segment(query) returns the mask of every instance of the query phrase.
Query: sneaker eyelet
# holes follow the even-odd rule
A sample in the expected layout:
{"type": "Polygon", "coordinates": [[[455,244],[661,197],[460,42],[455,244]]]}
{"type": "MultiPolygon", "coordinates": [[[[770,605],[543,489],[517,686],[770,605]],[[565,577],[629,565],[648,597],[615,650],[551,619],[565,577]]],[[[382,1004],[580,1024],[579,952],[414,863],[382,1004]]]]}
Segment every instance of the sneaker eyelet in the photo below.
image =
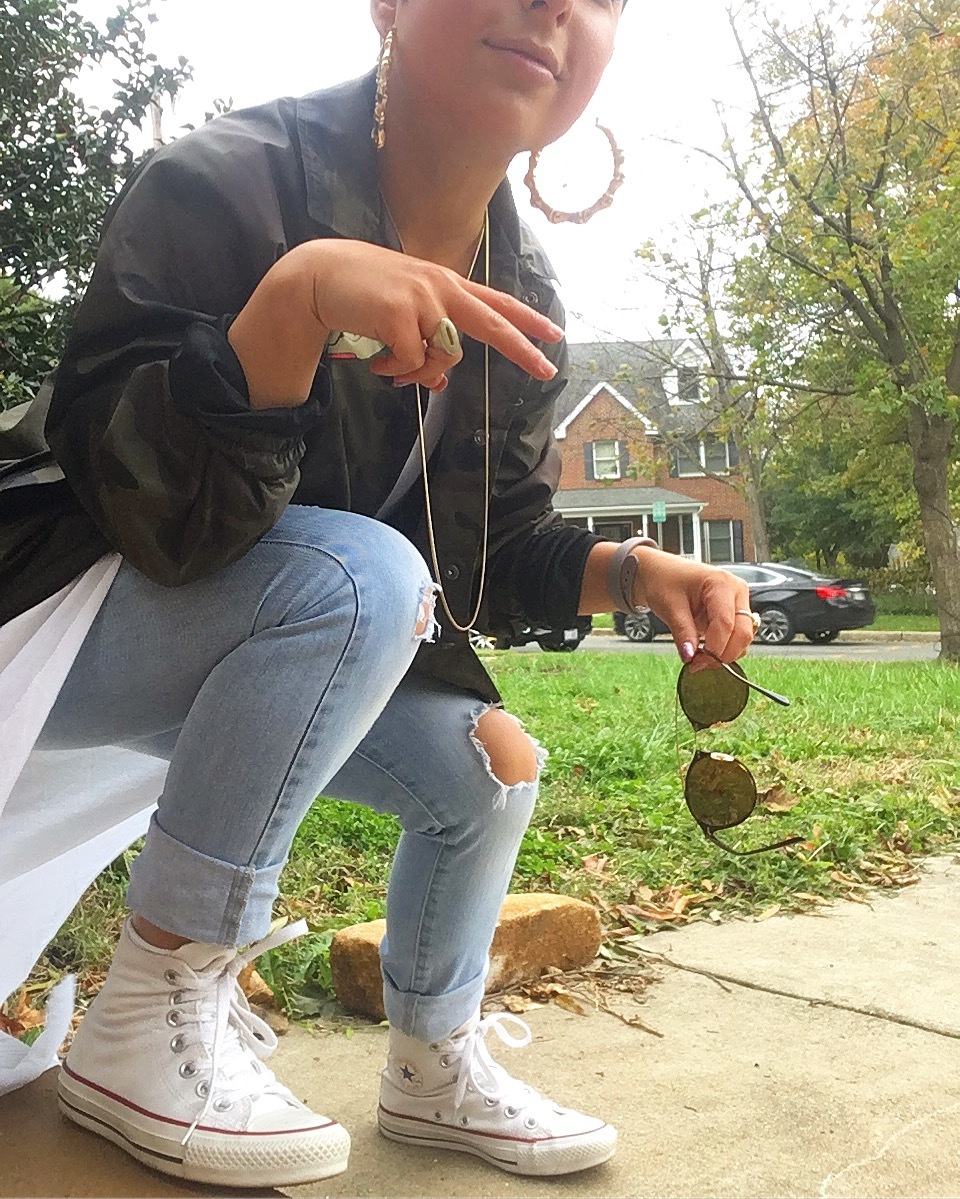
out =
{"type": "Polygon", "coordinates": [[[434,1116],[435,1120],[440,1121],[443,1119],[441,1111],[435,1111],[434,1116]]]}
{"type": "Polygon", "coordinates": [[[206,1081],[201,1081],[195,1088],[196,1093],[200,1098],[205,1099],[207,1098],[210,1092],[210,1084],[206,1081]]]}
{"type": "Polygon", "coordinates": [[[222,1113],[231,1110],[234,1105],[232,1100],[220,1097],[213,1103],[214,1110],[222,1113]]]}
{"type": "Polygon", "coordinates": [[[524,1120],[524,1127],[531,1130],[537,1127],[537,1121],[534,1117],[530,1116],[524,1120]]]}
{"type": "Polygon", "coordinates": [[[506,1106],[504,1109],[504,1115],[509,1119],[515,1118],[519,1113],[519,1109],[511,1106],[506,1106]]]}
{"type": "Polygon", "coordinates": [[[176,985],[180,980],[180,976],[178,972],[169,968],[164,973],[163,977],[165,982],[170,985],[176,985]]]}
{"type": "Polygon", "coordinates": [[[185,993],[182,991],[176,991],[170,994],[169,1003],[171,1007],[176,1007],[183,1003],[185,998],[185,993]]]}
{"type": "Polygon", "coordinates": [[[177,1054],[183,1052],[186,1046],[184,1036],[181,1034],[177,1034],[170,1042],[170,1047],[173,1052],[177,1054]]]}
{"type": "Polygon", "coordinates": [[[460,1124],[465,1127],[467,1126],[469,1122],[467,1117],[465,1116],[460,1118],[460,1124]]]}
{"type": "Polygon", "coordinates": [[[196,1063],[192,1061],[188,1061],[181,1064],[178,1071],[181,1077],[187,1079],[194,1077],[198,1072],[198,1067],[196,1063]]]}
{"type": "Polygon", "coordinates": [[[484,1103],[487,1108],[492,1108],[497,1106],[497,1101],[488,1097],[489,1098],[485,1098],[484,1103]]]}
{"type": "Polygon", "coordinates": [[[178,1027],[181,1023],[181,1013],[175,1009],[171,1009],[166,1016],[166,1023],[171,1027],[178,1027]]]}
{"type": "Polygon", "coordinates": [[[261,1042],[265,1042],[266,1039],[262,1033],[254,1031],[253,1035],[254,1035],[255,1039],[261,1042]]]}
{"type": "Polygon", "coordinates": [[[440,1066],[445,1069],[449,1068],[454,1063],[450,1055],[445,1054],[440,1057],[439,1062],[440,1066]]]}
{"type": "Polygon", "coordinates": [[[433,1052],[438,1052],[440,1047],[438,1043],[433,1043],[429,1045],[429,1049],[433,1052]]]}

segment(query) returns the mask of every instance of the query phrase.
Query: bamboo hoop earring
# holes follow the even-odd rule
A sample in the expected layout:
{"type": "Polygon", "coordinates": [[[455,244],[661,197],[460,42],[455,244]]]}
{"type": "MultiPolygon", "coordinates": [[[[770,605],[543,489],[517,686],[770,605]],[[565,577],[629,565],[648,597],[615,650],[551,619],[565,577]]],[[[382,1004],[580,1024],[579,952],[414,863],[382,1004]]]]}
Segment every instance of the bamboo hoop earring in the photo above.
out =
{"type": "Polygon", "coordinates": [[[545,214],[549,222],[553,224],[566,223],[584,224],[600,211],[609,207],[612,203],[615,194],[624,181],[622,170],[624,157],[610,129],[602,125],[598,120],[595,125],[606,137],[610,146],[614,164],[614,174],[604,194],[591,206],[577,212],[567,212],[554,209],[543,200],[536,183],[535,174],[541,151],[531,152],[528,170],[524,181],[530,193],[531,204],[545,214]]]}
{"type": "Polygon", "coordinates": [[[371,135],[377,150],[382,150],[385,143],[385,127],[389,82],[392,66],[392,56],[395,34],[395,27],[389,30],[382,44],[378,62],[376,81],[376,98],[374,110],[374,123],[371,135]]]}

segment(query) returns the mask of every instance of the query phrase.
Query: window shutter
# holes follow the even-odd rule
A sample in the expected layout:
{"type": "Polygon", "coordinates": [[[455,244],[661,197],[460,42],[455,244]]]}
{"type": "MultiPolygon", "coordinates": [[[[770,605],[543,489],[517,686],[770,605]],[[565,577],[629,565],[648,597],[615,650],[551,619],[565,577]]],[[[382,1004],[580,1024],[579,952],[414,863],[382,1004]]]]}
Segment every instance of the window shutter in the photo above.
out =
{"type": "Polygon", "coordinates": [[[739,467],[739,456],[737,447],[733,438],[728,438],[728,461],[731,469],[739,467]]]}
{"type": "Polygon", "coordinates": [[[744,549],[743,524],[742,520],[732,520],[733,538],[733,560],[736,562],[744,562],[744,549]]]}
{"type": "Polygon", "coordinates": [[[624,441],[618,441],[620,478],[628,478],[627,472],[630,464],[630,456],[628,443],[624,441]]]}
{"type": "Polygon", "coordinates": [[[596,481],[593,446],[593,442],[587,442],[584,446],[584,469],[585,479],[589,481],[596,481]]]}

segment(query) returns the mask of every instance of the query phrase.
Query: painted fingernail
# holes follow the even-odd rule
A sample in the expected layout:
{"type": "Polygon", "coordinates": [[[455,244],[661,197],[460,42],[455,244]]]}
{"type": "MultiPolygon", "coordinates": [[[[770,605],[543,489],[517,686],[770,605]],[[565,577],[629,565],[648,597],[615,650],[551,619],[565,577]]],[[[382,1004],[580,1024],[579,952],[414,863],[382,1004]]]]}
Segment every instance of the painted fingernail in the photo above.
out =
{"type": "Polygon", "coordinates": [[[691,642],[688,641],[681,644],[679,652],[681,660],[686,664],[692,661],[696,653],[695,648],[691,642]]]}

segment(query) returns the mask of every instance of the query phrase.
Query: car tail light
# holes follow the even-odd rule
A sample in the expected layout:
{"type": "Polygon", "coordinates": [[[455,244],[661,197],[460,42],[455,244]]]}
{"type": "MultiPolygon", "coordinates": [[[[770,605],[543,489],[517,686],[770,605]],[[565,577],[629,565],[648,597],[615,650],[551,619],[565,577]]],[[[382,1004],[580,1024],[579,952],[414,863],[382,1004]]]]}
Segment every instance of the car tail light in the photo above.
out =
{"type": "Polygon", "coordinates": [[[829,585],[819,585],[815,589],[817,595],[821,600],[844,599],[850,597],[847,589],[842,587],[829,585]]]}

